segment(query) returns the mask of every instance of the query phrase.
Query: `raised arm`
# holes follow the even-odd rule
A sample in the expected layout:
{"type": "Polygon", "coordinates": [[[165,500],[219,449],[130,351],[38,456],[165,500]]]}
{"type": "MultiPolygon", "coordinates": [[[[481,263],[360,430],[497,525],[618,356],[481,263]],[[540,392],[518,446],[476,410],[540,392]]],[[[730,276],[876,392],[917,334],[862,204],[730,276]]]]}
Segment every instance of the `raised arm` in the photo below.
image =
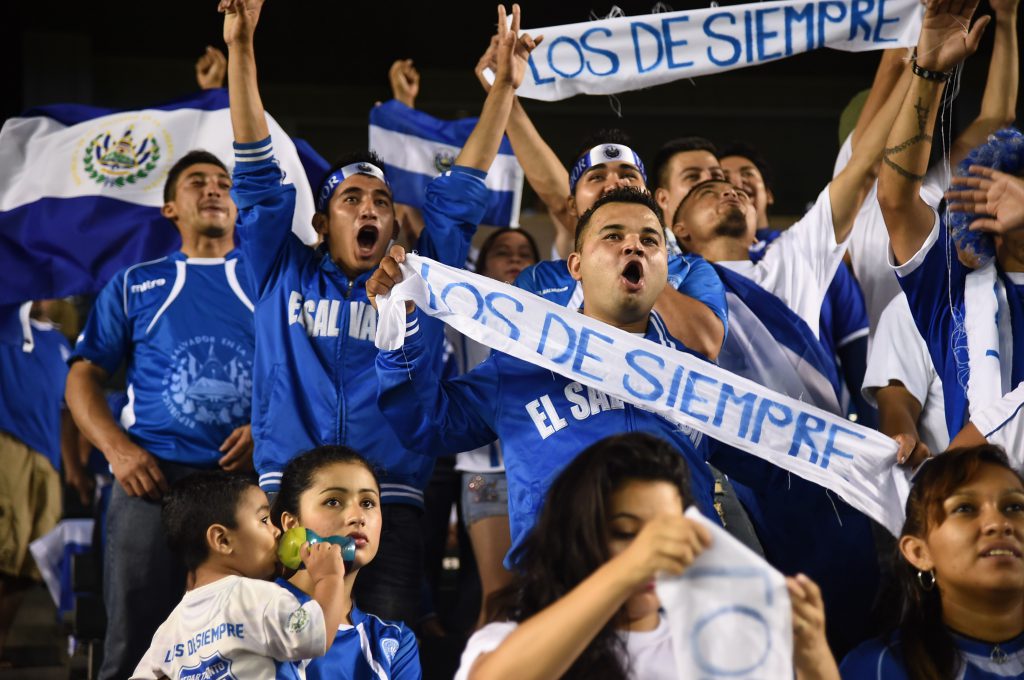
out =
{"type": "Polygon", "coordinates": [[[469,680],[484,680],[515,677],[524,680],[561,677],[638,587],[650,581],[659,572],[681,574],[710,543],[710,535],[706,528],[686,517],[666,515],[657,517],[648,522],[627,549],[599,568],[563,597],[521,623],[497,648],[476,658],[469,672],[469,680]]]}
{"type": "Polygon", "coordinates": [[[995,14],[995,32],[991,59],[979,114],[954,142],[950,154],[950,165],[956,165],[974,148],[984,143],[988,135],[999,129],[1014,124],[1019,83],[1019,54],[1017,28],[1019,0],[990,0],[990,5],[995,14]]]}
{"type": "Polygon", "coordinates": [[[878,182],[878,199],[897,264],[904,264],[920,250],[932,228],[934,220],[932,210],[921,198],[919,192],[928,166],[933,130],[944,85],[944,75],[976,50],[988,18],[982,16],[968,32],[970,21],[978,4],[977,0],[968,0],[963,4],[949,0],[928,0],[916,51],[916,69],[886,142],[878,182]]]}
{"type": "Polygon", "coordinates": [[[244,144],[260,141],[270,136],[258,86],[253,37],[262,7],[262,0],[220,0],[218,11],[224,13],[223,36],[229,52],[228,75],[230,112],[235,142],[244,144]]]}
{"type": "Polygon", "coordinates": [[[852,136],[851,142],[855,150],[860,144],[864,131],[879,112],[883,105],[892,98],[898,83],[906,69],[905,50],[900,47],[883,51],[876,72],[871,88],[858,117],[852,136]]]}
{"type": "Polygon", "coordinates": [[[454,163],[486,172],[496,156],[507,125],[515,96],[515,90],[522,82],[528,63],[529,54],[543,38],[535,40],[526,33],[519,37],[520,11],[518,4],[513,4],[511,26],[507,25],[504,6],[498,5],[498,33],[495,47],[496,71],[495,80],[488,93],[478,122],[454,163]]]}

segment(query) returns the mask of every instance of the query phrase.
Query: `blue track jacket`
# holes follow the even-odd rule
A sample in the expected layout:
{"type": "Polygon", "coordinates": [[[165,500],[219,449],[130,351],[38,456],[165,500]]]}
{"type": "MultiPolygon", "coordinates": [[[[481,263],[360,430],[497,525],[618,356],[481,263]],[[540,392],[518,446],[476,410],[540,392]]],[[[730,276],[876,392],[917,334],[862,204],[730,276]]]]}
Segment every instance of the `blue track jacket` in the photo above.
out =
{"type": "MultiPolygon", "coordinates": [[[[367,299],[365,285],[372,271],[351,280],[335,265],[326,249],[311,249],[290,232],[296,195],[294,185],[282,184],[282,173],[273,156],[269,138],[257,143],[237,144],[232,194],[238,207],[238,240],[249,261],[258,292],[252,417],[255,446],[254,460],[263,490],[278,491],[283,467],[296,455],[319,445],[342,444],[356,449],[378,468],[383,503],[398,502],[422,506],[423,490],[433,469],[433,456],[416,455],[403,445],[377,407],[377,376],[374,368],[377,313],[367,299]]],[[[428,185],[423,212],[426,226],[419,240],[419,254],[458,267],[465,262],[471,238],[486,207],[485,172],[457,166],[428,185]]],[[[424,345],[422,370],[435,381],[442,370],[443,323],[427,318],[422,323],[424,345]]]]}
{"type": "MultiPolygon", "coordinates": [[[[701,433],[684,429],[663,418],[542,368],[498,352],[461,377],[439,382],[430,365],[429,340],[419,330],[427,319],[418,309],[408,318],[405,344],[400,350],[380,352],[377,361],[381,409],[405,445],[427,455],[471,450],[499,438],[502,442],[508,481],[508,496],[512,543],[508,566],[535,520],[549,486],[565,466],[586,447],[610,435],[634,431],[650,432],[674,444],[688,460],[695,502],[708,517],[719,522],[712,506],[713,478],[706,463],[708,443],[701,433]]],[[[659,315],[652,313],[645,337],[655,343],[693,353],[667,333],[659,315]]]]}

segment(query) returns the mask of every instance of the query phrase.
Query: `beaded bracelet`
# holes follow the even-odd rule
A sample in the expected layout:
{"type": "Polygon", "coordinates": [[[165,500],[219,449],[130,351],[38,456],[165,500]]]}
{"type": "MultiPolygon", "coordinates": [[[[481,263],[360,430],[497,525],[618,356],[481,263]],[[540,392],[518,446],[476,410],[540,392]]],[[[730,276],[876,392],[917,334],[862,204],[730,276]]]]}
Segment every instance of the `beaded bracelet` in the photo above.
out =
{"type": "Polygon", "coordinates": [[[912,72],[915,76],[934,82],[946,82],[952,74],[952,72],[948,72],[932,71],[919,66],[917,62],[916,47],[911,58],[912,72]]]}

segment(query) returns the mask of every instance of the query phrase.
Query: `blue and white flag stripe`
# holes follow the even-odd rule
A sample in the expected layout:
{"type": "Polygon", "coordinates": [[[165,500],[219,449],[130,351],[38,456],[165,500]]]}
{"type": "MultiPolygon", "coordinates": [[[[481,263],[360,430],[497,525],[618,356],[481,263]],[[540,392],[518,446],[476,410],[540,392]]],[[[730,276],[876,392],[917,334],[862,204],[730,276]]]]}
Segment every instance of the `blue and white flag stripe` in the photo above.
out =
{"type": "MultiPolygon", "coordinates": [[[[422,207],[427,184],[450,167],[477,122],[476,117],[445,122],[392,100],[370,110],[369,146],[383,158],[396,201],[417,207],[422,207]]],[[[498,154],[489,171],[485,183],[490,192],[488,206],[483,219],[483,223],[499,226],[517,226],[523,182],[523,172],[517,161],[507,140],[503,139],[498,154]]]]}
{"type": "MultiPolygon", "coordinates": [[[[160,215],[167,172],[176,160],[192,149],[207,149],[230,166],[234,152],[226,90],[208,90],[162,105],[134,111],[120,111],[89,106],[65,104],[36,108],[5,122],[0,135],[0,302],[15,302],[97,291],[116,271],[137,262],[165,255],[180,246],[180,239],[173,225],[160,215]]],[[[268,114],[268,122],[276,142],[276,153],[289,183],[294,183],[299,193],[292,228],[307,244],[316,241],[311,225],[312,193],[306,171],[326,171],[327,163],[303,143],[301,156],[279,125],[268,114]]]]}

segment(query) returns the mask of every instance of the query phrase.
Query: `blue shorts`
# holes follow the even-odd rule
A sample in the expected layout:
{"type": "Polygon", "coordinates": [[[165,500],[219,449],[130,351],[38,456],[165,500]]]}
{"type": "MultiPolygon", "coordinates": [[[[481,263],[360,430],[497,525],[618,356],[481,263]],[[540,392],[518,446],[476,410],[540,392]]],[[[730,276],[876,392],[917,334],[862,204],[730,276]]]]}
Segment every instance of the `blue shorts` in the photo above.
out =
{"type": "Polygon", "coordinates": [[[508,517],[508,501],[506,476],[504,472],[488,473],[482,473],[462,472],[461,492],[462,510],[465,525],[468,527],[481,520],[490,517],[508,517]]]}

